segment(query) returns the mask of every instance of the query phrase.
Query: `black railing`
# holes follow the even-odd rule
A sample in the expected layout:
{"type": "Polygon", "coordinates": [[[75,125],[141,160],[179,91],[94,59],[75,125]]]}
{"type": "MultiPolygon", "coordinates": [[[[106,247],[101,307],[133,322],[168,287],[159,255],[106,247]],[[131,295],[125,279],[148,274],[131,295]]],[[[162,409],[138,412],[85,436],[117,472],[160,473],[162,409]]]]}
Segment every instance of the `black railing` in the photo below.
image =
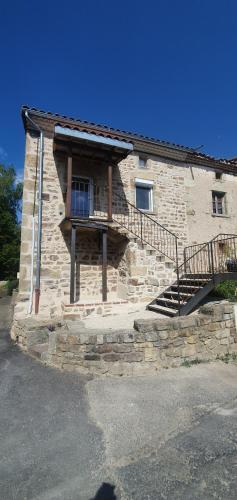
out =
{"type": "Polygon", "coordinates": [[[177,267],[178,259],[178,237],[173,233],[156,221],[152,216],[136,207],[130,202],[128,201],[126,197],[116,193],[113,193],[113,220],[141,240],[141,242],[147,244],[159,252],[159,253],[173,261],[177,267]]]}
{"type": "MultiPolygon", "coordinates": [[[[217,274],[221,274],[237,272],[237,235],[229,234],[220,234],[208,242],[194,245],[184,248],[184,261],[179,267],[179,276],[192,278],[192,276],[196,278],[196,284],[195,282],[196,289],[200,289],[203,287],[203,283],[213,280],[215,283],[215,277],[217,274]]],[[[182,298],[180,298],[180,303],[182,306],[182,298]]]]}
{"type": "Polygon", "coordinates": [[[71,211],[71,217],[78,217],[86,219],[92,217],[100,219],[108,219],[108,211],[107,190],[104,185],[98,185],[87,181],[83,181],[83,179],[73,179],[72,186],[71,211]]]}
{"type": "Polygon", "coordinates": [[[232,269],[234,272],[237,265],[237,235],[230,234],[220,234],[208,242],[186,247],[184,250],[184,261],[180,268],[185,274],[208,274],[213,275],[219,273],[231,272],[232,269]]]}

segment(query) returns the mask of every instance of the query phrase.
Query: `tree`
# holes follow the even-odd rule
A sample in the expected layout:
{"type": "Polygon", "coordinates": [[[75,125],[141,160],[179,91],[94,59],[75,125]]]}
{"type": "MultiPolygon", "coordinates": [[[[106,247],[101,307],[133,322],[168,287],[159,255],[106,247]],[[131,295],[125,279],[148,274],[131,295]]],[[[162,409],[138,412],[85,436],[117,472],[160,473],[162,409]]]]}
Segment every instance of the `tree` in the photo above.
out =
{"type": "Polygon", "coordinates": [[[17,182],[15,169],[11,166],[5,166],[0,163],[0,280],[4,280],[15,279],[19,268],[20,246],[20,225],[18,219],[18,214],[20,209],[22,196],[23,186],[21,182],[17,182]]]}

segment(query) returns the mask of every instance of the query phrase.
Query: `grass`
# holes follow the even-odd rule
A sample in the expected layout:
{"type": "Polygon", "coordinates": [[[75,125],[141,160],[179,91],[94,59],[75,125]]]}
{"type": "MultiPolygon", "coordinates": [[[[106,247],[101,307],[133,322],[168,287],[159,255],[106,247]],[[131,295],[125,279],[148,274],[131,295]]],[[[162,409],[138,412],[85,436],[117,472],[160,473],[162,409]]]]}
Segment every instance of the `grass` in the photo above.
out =
{"type": "Polygon", "coordinates": [[[12,279],[8,280],[5,286],[5,287],[7,290],[8,295],[12,296],[13,290],[18,289],[18,286],[19,280],[15,279],[12,279]]]}
{"type": "Polygon", "coordinates": [[[189,360],[185,359],[182,363],[181,366],[188,368],[194,365],[198,365],[199,364],[209,362],[206,360],[201,360],[197,358],[193,359],[195,360],[189,360]]]}
{"type": "Polygon", "coordinates": [[[230,280],[226,280],[217,285],[212,292],[212,296],[213,295],[217,297],[227,299],[233,301],[237,301],[237,281],[230,280]]]}
{"type": "Polygon", "coordinates": [[[237,353],[230,353],[228,352],[223,355],[217,355],[217,360],[220,360],[227,364],[230,362],[237,362],[237,353]]]}
{"type": "MultiPolygon", "coordinates": [[[[230,353],[228,352],[223,355],[217,355],[216,360],[219,360],[227,364],[230,362],[232,362],[237,363],[237,353],[230,353]]],[[[215,361],[213,360],[202,360],[197,358],[193,360],[184,359],[184,360],[181,365],[183,367],[189,368],[195,365],[197,365],[203,363],[208,363],[211,361],[215,361]]]]}

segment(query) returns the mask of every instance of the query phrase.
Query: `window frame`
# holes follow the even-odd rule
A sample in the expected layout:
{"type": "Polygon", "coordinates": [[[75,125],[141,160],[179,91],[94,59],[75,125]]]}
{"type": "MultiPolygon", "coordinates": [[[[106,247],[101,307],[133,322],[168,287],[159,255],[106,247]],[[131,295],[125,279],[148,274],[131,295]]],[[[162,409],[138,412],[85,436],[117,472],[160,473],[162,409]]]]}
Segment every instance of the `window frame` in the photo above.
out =
{"type": "Polygon", "coordinates": [[[138,165],[139,169],[143,170],[147,168],[147,158],[146,158],[142,156],[138,156],[138,165]],[[140,161],[144,162],[144,165],[142,166],[141,167],[140,161]]]}
{"type": "Polygon", "coordinates": [[[212,191],[212,215],[217,216],[226,216],[227,214],[226,195],[226,193],[224,192],[213,190],[212,191]],[[221,198],[222,205],[221,203],[222,211],[221,213],[219,213],[218,208],[218,199],[220,200],[221,198]]]}
{"type": "MultiPolygon", "coordinates": [[[[92,217],[94,212],[94,187],[93,178],[89,176],[82,175],[76,174],[74,175],[73,173],[72,178],[72,182],[73,184],[73,179],[78,179],[78,180],[82,179],[83,180],[88,181],[89,191],[88,189],[89,201],[89,217],[92,217]]],[[[73,191],[73,189],[71,186],[71,190],[73,191]]]]}
{"type": "Polygon", "coordinates": [[[221,181],[223,176],[223,172],[217,171],[215,173],[215,180],[220,181],[221,181]]]}
{"type": "Polygon", "coordinates": [[[142,212],[151,213],[154,211],[153,198],[153,190],[154,182],[149,180],[136,178],[135,181],[135,207],[142,212]],[[137,187],[139,187],[146,188],[148,191],[149,189],[149,208],[147,209],[139,208],[137,205],[137,187]]]}

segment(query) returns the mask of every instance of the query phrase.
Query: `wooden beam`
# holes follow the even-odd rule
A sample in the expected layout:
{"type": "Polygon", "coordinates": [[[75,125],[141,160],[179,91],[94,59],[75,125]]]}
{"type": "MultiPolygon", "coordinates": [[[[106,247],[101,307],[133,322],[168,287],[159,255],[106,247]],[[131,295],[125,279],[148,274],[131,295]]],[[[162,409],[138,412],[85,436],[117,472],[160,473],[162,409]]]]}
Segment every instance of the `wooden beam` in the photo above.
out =
{"type": "Polygon", "coordinates": [[[67,184],[66,203],[66,217],[70,217],[71,215],[71,206],[72,186],[72,155],[70,151],[67,158],[67,184]]]}
{"type": "Polygon", "coordinates": [[[107,301],[107,231],[102,230],[102,301],[105,302],[107,301]]]}
{"type": "Polygon", "coordinates": [[[108,168],[108,220],[112,220],[112,165],[109,165],[108,168]]]}
{"type": "Polygon", "coordinates": [[[75,266],[76,246],[76,226],[72,226],[71,235],[71,253],[70,251],[71,257],[71,261],[70,280],[70,303],[73,304],[75,299],[75,266]]]}

